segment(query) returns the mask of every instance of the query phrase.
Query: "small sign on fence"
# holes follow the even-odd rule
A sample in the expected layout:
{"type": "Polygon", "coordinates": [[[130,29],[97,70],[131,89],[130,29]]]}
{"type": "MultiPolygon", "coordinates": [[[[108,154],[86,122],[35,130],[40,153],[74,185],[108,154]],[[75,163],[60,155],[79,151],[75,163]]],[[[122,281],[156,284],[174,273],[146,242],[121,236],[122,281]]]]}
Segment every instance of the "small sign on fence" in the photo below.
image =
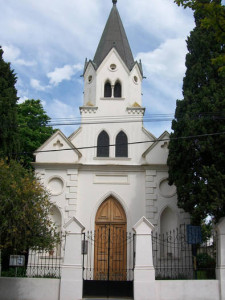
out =
{"type": "Polygon", "coordinates": [[[10,255],[10,260],[9,265],[13,267],[21,267],[25,265],[25,256],[23,255],[10,255]]]}
{"type": "Polygon", "coordinates": [[[187,240],[188,244],[201,244],[202,242],[202,238],[201,227],[199,226],[187,225],[187,240]]]}

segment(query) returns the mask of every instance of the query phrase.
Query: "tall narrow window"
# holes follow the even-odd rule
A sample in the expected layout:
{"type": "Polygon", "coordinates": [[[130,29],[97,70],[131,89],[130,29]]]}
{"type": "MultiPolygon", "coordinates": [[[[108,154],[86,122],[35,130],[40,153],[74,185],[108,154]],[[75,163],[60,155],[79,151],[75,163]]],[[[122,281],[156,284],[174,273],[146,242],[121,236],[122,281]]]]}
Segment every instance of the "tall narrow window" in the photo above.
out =
{"type": "Polygon", "coordinates": [[[114,97],[117,98],[121,98],[122,92],[120,91],[122,91],[120,82],[118,81],[117,81],[114,87],[114,97]]]}
{"type": "Polygon", "coordinates": [[[99,135],[97,141],[97,157],[109,157],[109,137],[107,133],[105,132],[107,131],[102,131],[99,135]]]}
{"type": "Polygon", "coordinates": [[[105,84],[104,89],[104,97],[111,97],[112,95],[112,90],[111,85],[109,81],[108,80],[105,84]]]}
{"type": "Polygon", "coordinates": [[[126,134],[122,131],[120,131],[117,136],[116,139],[116,157],[128,157],[128,140],[126,134]]]}

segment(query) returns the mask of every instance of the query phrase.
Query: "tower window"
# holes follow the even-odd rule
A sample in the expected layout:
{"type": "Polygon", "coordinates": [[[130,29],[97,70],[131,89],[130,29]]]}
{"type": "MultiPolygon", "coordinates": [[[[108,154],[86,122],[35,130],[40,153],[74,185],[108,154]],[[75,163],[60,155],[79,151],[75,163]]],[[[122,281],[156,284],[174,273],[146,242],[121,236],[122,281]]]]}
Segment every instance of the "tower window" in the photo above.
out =
{"type": "Polygon", "coordinates": [[[111,64],[110,67],[110,68],[112,71],[116,70],[116,65],[115,64],[111,64]]]}
{"type": "Polygon", "coordinates": [[[128,157],[128,142],[127,135],[122,131],[120,131],[117,136],[116,139],[116,157],[128,157]]]}
{"type": "Polygon", "coordinates": [[[104,97],[111,97],[112,95],[112,90],[111,85],[109,81],[108,80],[105,84],[104,89],[104,97]]]}
{"type": "Polygon", "coordinates": [[[120,82],[117,81],[114,87],[114,97],[117,98],[121,98],[121,94],[123,94],[121,92],[122,88],[121,90],[121,86],[120,82]]]}
{"type": "Polygon", "coordinates": [[[103,130],[99,135],[97,141],[97,157],[109,157],[109,137],[107,133],[103,130]]]}

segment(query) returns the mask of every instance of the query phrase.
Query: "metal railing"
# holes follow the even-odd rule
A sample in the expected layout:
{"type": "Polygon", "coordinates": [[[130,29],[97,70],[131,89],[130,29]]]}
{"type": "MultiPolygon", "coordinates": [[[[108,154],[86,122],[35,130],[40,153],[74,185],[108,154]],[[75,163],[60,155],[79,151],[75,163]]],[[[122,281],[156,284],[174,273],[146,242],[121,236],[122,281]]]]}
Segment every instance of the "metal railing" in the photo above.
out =
{"type": "Polygon", "coordinates": [[[200,242],[199,243],[191,242],[190,238],[187,233],[187,226],[183,224],[177,229],[161,234],[154,232],[152,236],[153,255],[153,259],[156,275],[156,279],[215,279],[216,257],[216,252],[217,238],[215,233],[212,234],[211,238],[200,242]]]}
{"type": "Polygon", "coordinates": [[[9,250],[9,253],[4,253],[2,258],[2,262],[1,277],[24,277],[47,278],[61,278],[61,266],[62,260],[61,251],[62,253],[61,245],[59,245],[53,249],[55,250],[50,251],[43,249],[37,248],[31,249],[26,253],[19,255],[16,253],[12,254],[9,250]],[[11,264],[10,261],[18,261],[18,263],[11,264]]]}

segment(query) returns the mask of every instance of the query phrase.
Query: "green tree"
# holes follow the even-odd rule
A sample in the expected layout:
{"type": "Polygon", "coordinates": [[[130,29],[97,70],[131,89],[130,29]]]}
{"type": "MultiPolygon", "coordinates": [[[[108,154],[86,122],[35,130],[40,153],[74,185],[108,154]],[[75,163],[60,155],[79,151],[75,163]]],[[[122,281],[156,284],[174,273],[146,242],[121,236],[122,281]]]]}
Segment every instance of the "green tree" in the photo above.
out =
{"type": "Polygon", "coordinates": [[[192,215],[193,223],[199,223],[208,215],[212,216],[216,221],[225,214],[225,158],[224,154],[225,144],[225,135],[216,135],[204,137],[197,137],[189,139],[182,139],[181,137],[193,136],[216,133],[225,132],[225,82],[224,77],[219,76],[216,65],[211,63],[212,59],[224,52],[224,45],[218,42],[215,32],[212,28],[206,28],[201,26],[201,20],[205,17],[201,10],[195,10],[195,17],[196,26],[187,41],[188,53],[186,57],[186,65],[187,69],[183,82],[183,100],[178,100],[176,108],[175,117],[172,123],[172,129],[175,131],[171,135],[169,150],[168,164],[169,168],[169,183],[177,185],[178,203],[179,206],[192,215]]]}
{"type": "Polygon", "coordinates": [[[19,146],[18,130],[17,121],[17,102],[18,98],[17,95],[17,91],[15,87],[16,81],[16,77],[13,70],[11,70],[10,63],[6,63],[3,59],[3,51],[0,45],[0,157],[6,157],[6,156],[10,158],[14,157],[16,152],[18,152],[19,146]]]}
{"type": "Polygon", "coordinates": [[[19,131],[21,147],[21,152],[20,159],[24,162],[26,166],[30,167],[30,164],[33,160],[33,152],[37,149],[53,134],[55,130],[51,126],[47,126],[50,119],[43,108],[40,100],[31,100],[27,100],[21,104],[18,105],[18,117],[19,131]]]}
{"type": "Polygon", "coordinates": [[[14,249],[19,253],[33,247],[42,247],[50,250],[59,240],[59,237],[55,226],[49,218],[51,206],[52,206],[49,200],[49,194],[35,177],[33,173],[25,169],[18,163],[13,160],[7,163],[0,159],[0,250],[9,249],[14,249]]]}
{"type": "MultiPolygon", "coordinates": [[[[174,2],[180,6],[181,4],[184,8],[188,7],[195,11],[201,12],[204,16],[201,20],[201,26],[208,29],[211,28],[215,33],[215,37],[218,43],[224,46],[225,42],[225,6],[221,4],[221,0],[175,0],[174,2]]],[[[212,62],[216,65],[221,76],[225,76],[225,56],[224,52],[214,58],[212,62]]]]}

